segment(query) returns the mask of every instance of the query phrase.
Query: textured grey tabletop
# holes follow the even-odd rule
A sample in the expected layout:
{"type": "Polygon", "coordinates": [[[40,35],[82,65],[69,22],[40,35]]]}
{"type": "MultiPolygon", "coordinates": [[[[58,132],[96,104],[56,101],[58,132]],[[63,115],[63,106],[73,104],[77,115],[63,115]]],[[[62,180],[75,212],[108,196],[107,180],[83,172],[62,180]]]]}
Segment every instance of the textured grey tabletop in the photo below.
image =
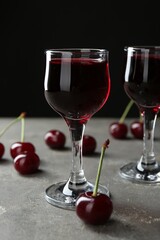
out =
{"type": "MultiPolygon", "coordinates": [[[[96,153],[92,156],[84,157],[84,162],[85,174],[89,181],[94,181],[96,176],[100,153],[101,145],[106,138],[110,138],[110,145],[105,155],[100,182],[108,187],[112,195],[114,210],[111,219],[106,225],[100,226],[90,226],[85,224],[79,219],[74,211],[60,209],[49,204],[44,197],[45,189],[54,182],[60,181],[68,178],[71,165],[71,143],[67,126],[61,118],[26,118],[25,136],[25,140],[31,142],[35,145],[37,154],[40,156],[41,164],[38,173],[26,176],[19,175],[14,168],[12,160],[9,152],[9,148],[12,143],[20,140],[20,131],[21,125],[18,123],[11,127],[0,139],[4,143],[6,150],[3,158],[0,162],[0,240],[60,240],[65,239],[72,240],[80,240],[84,239],[101,240],[105,239],[110,240],[160,240],[160,185],[144,185],[132,183],[119,177],[119,168],[127,162],[138,160],[142,152],[142,140],[136,140],[131,136],[126,140],[117,140],[112,138],[108,132],[109,124],[116,119],[96,118],[93,117],[88,123],[85,130],[85,134],[90,134],[96,138],[97,142],[96,153]],[[58,129],[63,131],[67,135],[66,150],[62,151],[57,151],[49,149],[44,142],[44,133],[51,129],[58,129]]],[[[159,159],[160,151],[159,145],[160,141],[160,124],[157,120],[156,133],[155,150],[159,159]]],[[[11,118],[2,118],[0,122],[1,128],[10,122],[11,118]]]]}

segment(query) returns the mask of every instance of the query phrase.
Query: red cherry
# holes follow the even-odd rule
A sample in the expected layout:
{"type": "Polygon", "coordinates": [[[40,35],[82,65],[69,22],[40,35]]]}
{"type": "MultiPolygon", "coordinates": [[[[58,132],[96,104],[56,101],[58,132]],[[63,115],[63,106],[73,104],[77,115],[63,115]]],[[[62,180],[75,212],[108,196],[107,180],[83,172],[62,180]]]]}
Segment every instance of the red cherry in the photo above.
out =
{"type": "Polygon", "coordinates": [[[3,144],[1,142],[0,145],[0,160],[4,154],[5,150],[5,148],[3,144]]]}
{"type": "Polygon", "coordinates": [[[16,142],[12,144],[10,148],[10,155],[11,155],[13,159],[18,155],[24,152],[35,152],[35,148],[33,144],[29,142],[16,142]]]}
{"type": "Polygon", "coordinates": [[[98,194],[94,197],[92,196],[93,192],[86,192],[80,194],[76,201],[76,213],[80,219],[84,221],[86,223],[96,225],[105,224],[109,219],[113,211],[113,205],[111,200],[107,195],[100,193],[98,194]]]}
{"type": "Polygon", "coordinates": [[[130,130],[134,137],[138,139],[143,139],[143,122],[137,121],[133,121],[135,122],[132,122],[130,126],[130,130]]]}
{"type": "Polygon", "coordinates": [[[60,149],[64,148],[65,142],[66,142],[66,138],[64,134],[65,133],[60,132],[62,131],[56,130],[51,130],[47,132],[44,137],[45,142],[50,148],[55,149],[60,149]]]}
{"type": "Polygon", "coordinates": [[[128,132],[128,128],[126,124],[125,123],[116,122],[112,123],[109,127],[109,131],[112,136],[117,139],[122,139],[126,138],[126,136],[128,132]]]}
{"type": "Polygon", "coordinates": [[[83,138],[83,142],[82,151],[83,155],[87,155],[91,154],[95,151],[97,143],[96,142],[95,138],[89,135],[84,135],[83,138]]]}
{"type": "Polygon", "coordinates": [[[22,153],[16,156],[14,160],[14,168],[21,174],[28,174],[35,173],[38,169],[40,164],[40,160],[38,155],[34,152],[24,152],[26,153],[22,153]]]}

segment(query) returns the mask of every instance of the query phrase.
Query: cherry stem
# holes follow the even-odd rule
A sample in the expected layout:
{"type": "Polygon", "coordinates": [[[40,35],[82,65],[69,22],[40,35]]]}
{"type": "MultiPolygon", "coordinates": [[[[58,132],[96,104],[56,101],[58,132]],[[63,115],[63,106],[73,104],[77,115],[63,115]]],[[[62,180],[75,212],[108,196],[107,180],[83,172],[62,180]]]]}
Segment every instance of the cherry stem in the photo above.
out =
{"type": "Polygon", "coordinates": [[[21,119],[21,142],[24,142],[24,137],[25,135],[24,133],[25,129],[24,131],[25,127],[25,117],[24,115],[21,119]]]}
{"type": "Polygon", "coordinates": [[[130,100],[125,109],[119,121],[119,123],[123,123],[128,113],[134,102],[133,100],[130,100]]]}
{"type": "Polygon", "coordinates": [[[0,133],[0,137],[13,125],[17,122],[21,120],[22,118],[23,120],[26,114],[25,112],[22,112],[18,117],[10,122],[9,123],[9,124],[2,129],[0,133]]]}
{"type": "Polygon", "coordinates": [[[110,142],[108,138],[102,146],[101,150],[101,154],[98,168],[96,179],[92,195],[94,197],[98,196],[97,195],[98,188],[101,172],[102,167],[105,151],[106,149],[106,147],[107,149],[110,142]]]}
{"type": "Polygon", "coordinates": [[[140,123],[143,123],[143,118],[141,114],[141,112],[139,118],[140,123]]]}

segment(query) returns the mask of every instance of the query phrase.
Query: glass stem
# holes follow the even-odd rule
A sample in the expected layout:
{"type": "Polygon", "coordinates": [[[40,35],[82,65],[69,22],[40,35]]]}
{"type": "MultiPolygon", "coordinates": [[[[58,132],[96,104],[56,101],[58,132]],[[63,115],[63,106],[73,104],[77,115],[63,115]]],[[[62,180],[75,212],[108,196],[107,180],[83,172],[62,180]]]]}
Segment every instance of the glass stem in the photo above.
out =
{"type": "Polygon", "coordinates": [[[152,109],[145,109],[145,111],[143,113],[144,127],[143,146],[143,153],[139,163],[137,167],[138,169],[139,170],[143,172],[144,171],[153,171],[157,169],[158,168],[158,164],[155,157],[154,148],[154,134],[156,121],[157,117],[157,113],[155,111],[154,113],[152,109]]]}
{"type": "Polygon", "coordinates": [[[72,160],[72,167],[69,180],[71,185],[81,185],[86,183],[86,179],[84,175],[83,165],[82,150],[82,142],[85,128],[85,124],[83,124],[76,120],[72,120],[72,122],[70,122],[69,128],[71,136],[72,146],[72,151],[73,155],[72,160]]]}

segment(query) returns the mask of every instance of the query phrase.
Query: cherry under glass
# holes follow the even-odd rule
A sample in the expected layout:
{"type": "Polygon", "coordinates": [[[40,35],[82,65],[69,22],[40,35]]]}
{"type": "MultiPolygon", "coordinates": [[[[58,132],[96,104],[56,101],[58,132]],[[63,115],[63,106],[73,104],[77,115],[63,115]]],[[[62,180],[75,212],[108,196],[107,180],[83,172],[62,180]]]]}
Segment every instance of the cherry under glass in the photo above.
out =
{"type": "MultiPolygon", "coordinates": [[[[95,113],[101,109],[108,99],[110,92],[109,56],[109,52],[105,49],[50,49],[46,51],[46,65],[44,85],[44,92],[46,100],[52,109],[56,112],[63,118],[69,129],[72,143],[72,149],[71,170],[68,179],[53,184],[46,189],[45,196],[46,200],[51,204],[58,207],[66,209],[75,210],[75,206],[76,200],[79,194],[86,191],[93,191],[94,185],[86,179],[84,171],[82,151],[82,142],[86,124],[95,113]]],[[[110,194],[106,186],[99,185],[99,191],[108,195],[110,194]]]]}

